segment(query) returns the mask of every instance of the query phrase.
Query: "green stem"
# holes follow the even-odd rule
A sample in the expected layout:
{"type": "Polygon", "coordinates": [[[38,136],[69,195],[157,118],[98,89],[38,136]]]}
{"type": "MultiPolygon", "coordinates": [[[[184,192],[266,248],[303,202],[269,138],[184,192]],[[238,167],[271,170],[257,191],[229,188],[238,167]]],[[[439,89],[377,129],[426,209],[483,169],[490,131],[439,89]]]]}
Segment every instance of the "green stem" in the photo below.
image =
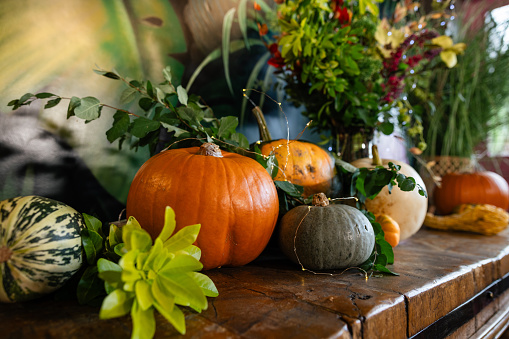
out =
{"type": "Polygon", "coordinates": [[[264,141],[271,141],[272,139],[269,131],[267,127],[267,124],[262,111],[258,106],[255,106],[252,110],[253,113],[257,121],[258,126],[261,140],[264,141]]]}
{"type": "Polygon", "coordinates": [[[372,165],[375,166],[383,166],[383,163],[380,157],[377,145],[373,144],[372,147],[372,152],[373,156],[372,165]]]}

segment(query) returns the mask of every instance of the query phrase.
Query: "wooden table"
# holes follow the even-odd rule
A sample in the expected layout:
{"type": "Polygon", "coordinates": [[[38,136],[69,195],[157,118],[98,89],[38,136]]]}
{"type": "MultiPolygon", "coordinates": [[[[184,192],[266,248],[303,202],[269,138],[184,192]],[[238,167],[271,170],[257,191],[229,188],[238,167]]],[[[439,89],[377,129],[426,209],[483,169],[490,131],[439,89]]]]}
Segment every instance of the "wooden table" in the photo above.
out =
{"type": "MultiPolygon", "coordinates": [[[[471,234],[441,232],[423,228],[418,233],[395,248],[396,263],[390,268],[401,276],[372,276],[368,279],[357,270],[350,270],[338,275],[315,274],[302,270],[282,257],[276,247],[271,245],[255,262],[241,268],[221,268],[206,272],[215,282],[220,294],[209,301],[209,308],[200,314],[186,311],[187,336],[201,338],[374,338],[442,338],[495,337],[509,326],[509,229],[496,236],[480,236],[471,234]]],[[[130,317],[107,320],[98,319],[98,308],[78,305],[75,301],[58,301],[48,298],[17,304],[0,304],[0,338],[129,338],[131,329],[130,317]]],[[[177,337],[178,333],[158,314],[156,338],[177,337]]]]}

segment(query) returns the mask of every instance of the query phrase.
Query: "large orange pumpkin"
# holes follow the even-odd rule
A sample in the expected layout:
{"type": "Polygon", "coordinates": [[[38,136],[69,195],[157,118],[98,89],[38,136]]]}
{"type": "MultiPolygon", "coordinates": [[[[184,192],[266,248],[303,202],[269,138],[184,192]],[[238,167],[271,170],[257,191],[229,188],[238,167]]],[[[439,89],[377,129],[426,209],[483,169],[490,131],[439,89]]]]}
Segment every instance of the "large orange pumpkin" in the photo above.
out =
{"type": "Polygon", "coordinates": [[[263,155],[267,156],[274,155],[278,163],[278,169],[277,174],[274,180],[288,181],[294,184],[303,186],[304,190],[303,196],[306,197],[323,192],[327,194],[330,193],[335,173],[335,164],[334,160],[329,153],[322,148],[313,143],[302,141],[284,139],[272,140],[262,112],[257,106],[253,111],[257,120],[260,132],[260,136],[263,142],[260,143],[260,150],[263,155]]]}
{"type": "Polygon", "coordinates": [[[443,214],[448,214],[452,213],[454,208],[462,204],[490,204],[508,211],[509,207],[509,185],[505,179],[496,173],[488,171],[483,172],[469,173],[451,173],[444,175],[440,186],[435,189],[434,196],[434,200],[437,210],[443,214]]]}
{"type": "Polygon", "coordinates": [[[248,263],[256,258],[266,246],[272,234],[278,217],[279,205],[277,194],[272,178],[262,166],[254,160],[238,154],[220,151],[218,146],[213,144],[205,144],[200,147],[167,150],[152,157],[139,169],[131,185],[128,195],[126,213],[128,217],[133,216],[154,238],[158,236],[164,223],[164,213],[166,205],[172,207],[176,215],[176,231],[188,225],[201,223],[201,228],[196,244],[203,251],[201,260],[205,270],[222,266],[240,266],[248,263]]]}

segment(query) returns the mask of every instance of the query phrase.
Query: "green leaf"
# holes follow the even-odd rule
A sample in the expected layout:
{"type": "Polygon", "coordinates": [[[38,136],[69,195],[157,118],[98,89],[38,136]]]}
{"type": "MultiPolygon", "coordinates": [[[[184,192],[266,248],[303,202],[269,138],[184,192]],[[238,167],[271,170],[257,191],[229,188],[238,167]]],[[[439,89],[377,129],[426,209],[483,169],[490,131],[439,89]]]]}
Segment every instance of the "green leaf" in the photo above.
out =
{"type": "Polygon", "coordinates": [[[99,272],[104,272],[109,271],[120,272],[123,270],[122,269],[118,264],[103,258],[100,258],[97,262],[97,268],[99,272]]]}
{"type": "Polygon", "coordinates": [[[226,81],[231,94],[234,94],[230,76],[229,67],[229,57],[230,43],[231,29],[233,22],[235,12],[235,8],[231,8],[231,9],[227,11],[223,18],[222,37],[222,52],[224,69],[226,81]]]}
{"type": "Polygon", "coordinates": [[[24,104],[35,95],[31,93],[27,93],[25,94],[19,99],[19,103],[20,105],[24,104]]]}
{"type": "Polygon", "coordinates": [[[167,275],[183,273],[201,270],[203,266],[200,261],[189,255],[180,254],[176,256],[161,268],[159,272],[167,275]]]}
{"type": "Polygon", "coordinates": [[[177,88],[177,93],[179,102],[183,105],[186,106],[188,105],[188,96],[187,91],[183,87],[179,85],[177,88]]]}
{"type": "Polygon", "coordinates": [[[167,206],[165,209],[165,216],[163,228],[157,238],[161,240],[163,243],[170,238],[174,231],[176,226],[175,213],[173,209],[171,207],[167,206]]]}
{"type": "Polygon", "coordinates": [[[134,298],[134,294],[126,292],[117,288],[104,299],[100,310],[99,317],[102,319],[109,319],[122,316],[128,314],[131,309],[133,305],[134,298]]]}
{"type": "Polygon", "coordinates": [[[125,225],[124,227],[123,234],[124,243],[127,250],[130,251],[134,250],[147,251],[151,248],[152,244],[152,239],[147,231],[141,229],[137,229],[127,228],[127,230],[125,225]]]}
{"type": "Polygon", "coordinates": [[[154,101],[150,98],[146,97],[142,97],[138,102],[139,107],[145,111],[147,112],[153,107],[154,103],[154,101]]]}
{"type": "Polygon", "coordinates": [[[211,279],[207,276],[201,273],[197,272],[190,272],[192,273],[188,273],[188,274],[200,287],[205,295],[205,296],[212,297],[217,297],[219,293],[215,285],[211,279]]]}
{"type": "Polygon", "coordinates": [[[383,121],[378,127],[379,130],[386,135],[389,135],[393,133],[394,129],[394,125],[391,123],[387,121],[383,121]]]}
{"type": "Polygon", "coordinates": [[[276,186],[276,187],[281,189],[287,194],[294,197],[301,197],[304,191],[303,187],[299,185],[294,184],[287,181],[273,181],[276,186]]]}
{"type": "Polygon", "coordinates": [[[86,97],[81,99],[81,104],[74,109],[74,112],[76,116],[82,119],[90,121],[98,118],[99,116],[101,104],[97,98],[93,97],[86,97]]]}
{"type": "Polygon", "coordinates": [[[53,97],[55,96],[56,98],[57,95],[50,93],[46,92],[43,92],[35,94],[35,97],[39,99],[43,99],[53,97]]]}
{"type": "Polygon", "coordinates": [[[131,337],[141,339],[152,339],[155,333],[156,327],[156,323],[154,315],[154,310],[151,308],[144,310],[139,305],[135,299],[131,311],[131,315],[133,326],[131,337]]]}
{"type": "Polygon", "coordinates": [[[410,177],[405,177],[403,180],[399,181],[398,182],[398,187],[403,191],[410,191],[414,190],[416,186],[416,182],[414,178],[410,177]]]}
{"type": "Polygon", "coordinates": [[[273,179],[277,176],[279,169],[278,159],[276,158],[275,153],[271,153],[267,158],[266,163],[266,169],[273,179]]]}
{"type": "Polygon", "coordinates": [[[107,140],[111,143],[117,139],[123,136],[127,132],[129,128],[130,122],[129,114],[123,111],[117,110],[113,117],[114,121],[111,128],[106,132],[107,140]]]}
{"type": "Polygon", "coordinates": [[[193,225],[187,226],[183,228],[170,238],[164,242],[164,247],[170,252],[176,252],[185,248],[193,244],[196,240],[198,236],[201,226],[200,224],[193,225]]]}
{"type": "Polygon", "coordinates": [[[399,276],[399,274],[392,271],[386,267],[380,264],[376,264],[373,266],[374,270],[385,273],[396,276],[399,276]]]}
{"type": "Polygon", "coordinates": [[[151,292],[154,299],[154,304],[159,303],[157,304],[163,305],[169,309],[173,308],[175,304],[175,300],[174,296],[171,292],[166,289],[164,282],[165,280],[158,276],[156,276],[151,286],[151,292]]]}
{"type": "Polygon", "coordinates": [[[102,222],[98,219],[97,218],[92,216],[85,213],[82,213],[85,223],[86,227],[90,230],[92,230],[100,234],[102,234],[102,222]]]}
{"type": "Polygon", "coordinates": [[[96,232],[92,230],[88,229],[83,229],[81,235],[82,243],[86,256],[88,264],[92,265],[95,263],[96,259],[100,254],[103,248],[103,238],[96,232]]]}
{"type": "Polygon", "coordinates": [[[104,288],[104,282],[98,276],[98,270],[96,266],[88,266],[85,270],[78,284],[77,289],[77,297],[79,304],[83,305],[88,304],[86,305],[95,304],[100,299],[102,299],[106,294],[104,288]]]}
{"type": "Polygon", "coordinates": [[[156,130],[160,127],[160,122],[156,121],[143,117],[138,117],[131,123],[130,128],[130,133],[139,138],[143,138],[144,137],[149,133],[156,130]]]}
{"type": "Polygon", "coordinates": [[[172,83],[172,75],[171,68],[170,66],[166,66],[163,70],[163,75],[166,80],[170,83],[172,83]]]}
{"type": "Polygon", "coordinates": [[[154,95],[152,83],[148,80],[147,79],[146,86],[147,95],[152,98],[154,95]]]}
{"type": "Polygon", "coordinates": [[[228,138],[231,134],[235,132],[235,130],[238,125],[238,118],[233,116],[225,116],[227,117],[222,117],[220,120],[220,124],[218,132],[218,137],[221,138],[228,138]]]}
{"type": "Polygon", "coordinates": [[[136,298],[140,307],[143,311],[145,311],[151,307],[153,305],[154,301],[151,291],[151,285],[147,282],[143,280],[140,280],[136,282],[135,289],[136,298]]]}
{"type": "Polygon", "coordinates": [[[59,97],[48,101],[46,105],[45,104],[44,108],[47,109],[57,106],[60,103],[62,98],[59,97]]]}
{"type": "Polygon", "coordinates": [[[192,278],[187,275],[177,274],[164,274],[160,272],[161,281],[167,291],[175,296],[175,303],[183,306],[187,306],[202,310],[207,308],[208,304],[207,300],[201,289],[192,278]]]}
{"type": "Polygon", "coordinates": [[[177,331],[183,335],[186,333],[185,321],[185,317],[182,311],[176,306],[170,307],[167,305],[161,304],[156,302],[154,305],[160,314],[163,315],[166,320],[172,324],[177,331]]]}
{"type": "Polygon", "coordinates": [[[67,112],[67,116],[68,120],[71,116],[75,116],[75,110],[80,104],[81,106],[81,99],[77,97],[73,96],[70,101],[67,112]]]}
{"type": "Polygon", "coordinates": [[[189,132],[186,130],[164,122],[161,122],[161,125],[165,128],[170,132],[174,132],[174,137],[178,137],[177,138],[189,132]]]}
{"type": "Polygon", "coordinates": [[[118,80],[122,78],[115,72],[110,71],[98,70],[94,69],[93,71],[97,74],[104,76],[111,79],[118,80]]]}
{"type": "Polygon", "coordinates": [[[138,92],[135,88],[129,87],[130,88],[126,88],[122,93],[120,97],[120,103],[124,105],[127,104],[128,104],[134,101],[138,92]]]}
{"type": "Polygon", "coordinates": [[[249,147],[249,142],[248,140],[243,134],[239,133],[232,133],[230,137],[230,139],[234,142],[240,147],[246,149],[250,148],[249,147]]]}

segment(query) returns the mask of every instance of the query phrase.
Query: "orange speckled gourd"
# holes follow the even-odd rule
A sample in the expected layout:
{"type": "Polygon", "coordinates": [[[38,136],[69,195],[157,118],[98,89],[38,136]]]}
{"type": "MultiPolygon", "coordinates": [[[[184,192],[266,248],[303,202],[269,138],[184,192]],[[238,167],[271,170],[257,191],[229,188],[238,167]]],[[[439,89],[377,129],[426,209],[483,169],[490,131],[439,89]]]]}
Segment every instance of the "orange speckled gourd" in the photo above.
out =
{"type": "Polygon", "coordinates": [[[312,143],[282,139],[264,143],[261,148],[261,153],[265,155],[275,154],[279,167],[278,172],[274,180],[286,180],[304,187],[304,196],[307,197],[316,193],[323,192],[329,192],[331,188],[333,178],[335,174],[335,168],[334,161],[330,155],[324,150],[318,146],[312,143]]]}
{"type": "Polygon", "coordinates": [[[201,224],[201,229],[196,244],[203,251],[201,260],[205,270],[223,266],[241,266],[255,259],[263,251],[271,236],[278,218],[279,204],[276,190],[272,179],[266,170],[254,160],[238,154],[220,151],[218,146],[213,144],[205,144],[200,147],[166,150],[152,157],[139,169],[131,185],[127,200],[126,213],[128,217],[132,216],[156,239],[164,224],[164,213],[166,205],[172,207],[176,215],[176,231],[190,224],[201,224]]]}
{"type": "Polygon", "coordinates": [[[323,192],[327,194],[330,193],[335,175],[335,162],[329,153],[320,147],[310,142],[282,139],[276,140],[272,140],[262,111],[258,107],[254,107],[253,112],[257,121],[262,142],[260,146],[260,150],[263,155],[268,156],[274,154],[278,164],[278,171],[274,180],[288,181],[294,184],[301,185],[304,189],[303,196],[308,197],[314,194],[323,192]]]}

